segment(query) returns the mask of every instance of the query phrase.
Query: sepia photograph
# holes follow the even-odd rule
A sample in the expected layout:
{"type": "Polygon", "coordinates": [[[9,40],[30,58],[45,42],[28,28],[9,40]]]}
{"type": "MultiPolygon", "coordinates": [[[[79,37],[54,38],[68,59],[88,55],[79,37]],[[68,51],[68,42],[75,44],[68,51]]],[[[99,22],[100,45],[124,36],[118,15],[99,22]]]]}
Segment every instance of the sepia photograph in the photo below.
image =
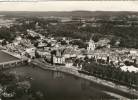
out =
{"type": "Polygon", "coordinates": [[[46,2],[0,2],[0,100],[138,100],[138,1],[48,1],[46,2]]]}

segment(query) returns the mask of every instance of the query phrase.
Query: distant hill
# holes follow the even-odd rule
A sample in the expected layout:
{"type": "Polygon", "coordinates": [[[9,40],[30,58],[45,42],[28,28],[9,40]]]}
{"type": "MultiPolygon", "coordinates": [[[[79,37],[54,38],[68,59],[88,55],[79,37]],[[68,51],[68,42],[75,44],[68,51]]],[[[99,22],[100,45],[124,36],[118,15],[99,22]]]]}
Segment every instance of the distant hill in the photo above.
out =
{"type": "Polygon", "coordinates": [[[0,13],[0,14],[10,16],[23,16],[30,17],[35,16],[39,17],[37,16],[42,17],[48,17],[52,16],[59,17],[68,17],[72,16],[83,17],[92,17],[96,16],[94,17],[99,16],[122,16],[131,15],[133,14],[138,15],[138,12],[121,11],[111,12],[113,11],[75,11],[63,12],[65,11],[61,12],[53,11],[46,12],[42,12],[26,11],[8,11],[4,12],[5,11],[1,12],[0,13]]]}

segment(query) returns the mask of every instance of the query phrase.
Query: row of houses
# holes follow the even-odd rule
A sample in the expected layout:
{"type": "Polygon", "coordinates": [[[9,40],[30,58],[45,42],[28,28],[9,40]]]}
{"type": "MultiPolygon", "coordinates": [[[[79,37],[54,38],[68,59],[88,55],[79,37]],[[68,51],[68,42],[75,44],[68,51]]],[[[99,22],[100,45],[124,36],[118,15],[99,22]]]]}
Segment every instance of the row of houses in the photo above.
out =
{"type": "Polygon", "coordinates": [[[116,65],[119,64],[124,65],[124,62],[127,61],[132,62],[136,64],[138,64],[138,55],[137,57],[135,53],[135,57],[134,54],[135,52],[131,50],[129,50],[129,54],[124,54],[126,53],[124,49],[124,52],[122,48],[122,50],[116,49],[118,48],[110,49],[112,48],[107,48],[99,49],[95,50],[95,46],[94,41],[90,40],[88,43],[88,45],[87,49],[81,49],[77,48],[79,49],[68,48],[62,49],[58,48],[57,47],[56,52],[59,52],[54,54],[53,55],[53,63],[56,64],[67,64],[71,66],[72,64],[73,66],[73,61],[70,61],[72,58],[83,59],[86,57],[90,58],[94,58],[96,60],[101,59],[105,61],[106,62],[114,62],[112,63],[116,65]],[[121,53],[119,52],[122,51],[121,53]]]}

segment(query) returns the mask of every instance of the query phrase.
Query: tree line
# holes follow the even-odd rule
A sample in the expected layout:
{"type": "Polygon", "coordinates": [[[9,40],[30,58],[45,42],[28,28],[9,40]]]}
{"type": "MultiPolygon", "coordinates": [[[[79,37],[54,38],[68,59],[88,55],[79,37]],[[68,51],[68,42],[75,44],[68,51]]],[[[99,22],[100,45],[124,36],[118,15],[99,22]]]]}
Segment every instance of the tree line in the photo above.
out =
{"type": "Polygon", "coordinates": [[[125,85],[131,88],[134,88],[138,90],[138,73],[136,72],[132,72],[126,71],[128,72],[122,71],[120,67],[116,67],[112,65],[108,64],[100,64],[95,62],[95,61],[91,59],[89,60],[85,60],[83,63],[82,67],[82,71],[83,71],[87,74],[96,76],[97,77],[111,81],[117,84],[120,84],[125,85]]]}

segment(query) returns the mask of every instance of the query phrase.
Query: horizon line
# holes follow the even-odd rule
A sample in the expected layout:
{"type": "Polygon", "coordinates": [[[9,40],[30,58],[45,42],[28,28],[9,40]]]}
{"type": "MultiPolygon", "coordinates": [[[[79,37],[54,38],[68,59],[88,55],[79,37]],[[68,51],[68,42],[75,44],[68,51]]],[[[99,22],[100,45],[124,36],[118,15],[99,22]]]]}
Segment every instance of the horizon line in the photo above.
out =
{"type": "Polygon", "coordinates": [[[50,10],[52,11],[48,10],[50,11],[31,11],[23,10],[25,11],[21,10],[21,11],[16,10],[14,11],[6,10],[4,11],[0,11],[1,12],[138,12],[138,11],[133,11],[127,10],[129,11],[122,11],[124,10],[121,11],[117,10],[119,11],[112,10],[114,11],[108,10],[110,11],[106,10],[97,10],[93,11],[89,10],[72,10],[68,11],[64,10],[62,11],[58,11],[54,10],[56,11],[50,10]]]}

